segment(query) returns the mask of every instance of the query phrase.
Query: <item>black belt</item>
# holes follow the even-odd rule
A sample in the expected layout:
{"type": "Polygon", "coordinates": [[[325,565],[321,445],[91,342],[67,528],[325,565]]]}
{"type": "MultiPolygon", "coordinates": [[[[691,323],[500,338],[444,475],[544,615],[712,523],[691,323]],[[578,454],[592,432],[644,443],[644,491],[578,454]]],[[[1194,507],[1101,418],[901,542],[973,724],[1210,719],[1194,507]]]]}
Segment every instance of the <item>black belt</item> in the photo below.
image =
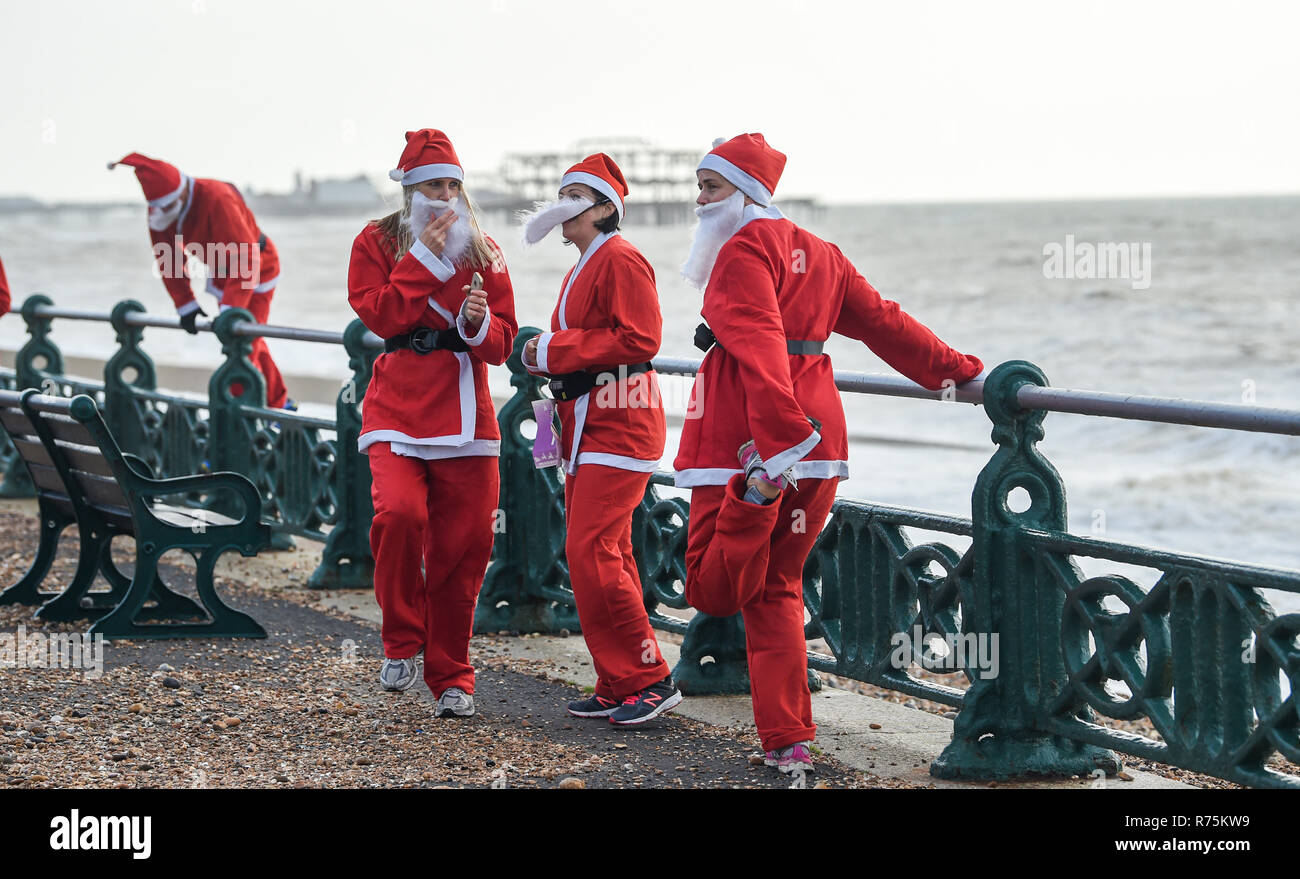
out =
{"type": "MultiPolygon", "coordinates": [[[[796,355],[820,355],[824,353],[824,342],[820,341],[798,340],[786,340],[787,354],[796,355]]],[[[696,329],[694,343],[698,349],[706,352],[715,345],[721,347],[717,340],[715,335],[706,323],[701,323],[696,329]]]]}
{"type": "Polygon", "coordinates": [[[590,392],[598,384],[604,384],[618,379],[621,373],[628,376],[652,371],[652,365],[647,362],[608,368],[591,372],[584,371],[558,375],[553,377],[549,384],[550,391],[555,399],[561,401],[570,401],[590,392]]]}
{"type": "Polygon", "coordinates": [[[264,233],[260,233],[258,241],[259,251],[265,251],[268,241],[267,237],[264,233]]]}
{"type": "Polygon", "coordinates": [[[402,334],[385,340],[384,352],[389,353],[408,349],[422,355],[427,354],[435,350],[446,350],[456,352],[467,352],[471,348],[454,328],[436,330],[426,327],[420,327],[407,334],[402,334]]]}

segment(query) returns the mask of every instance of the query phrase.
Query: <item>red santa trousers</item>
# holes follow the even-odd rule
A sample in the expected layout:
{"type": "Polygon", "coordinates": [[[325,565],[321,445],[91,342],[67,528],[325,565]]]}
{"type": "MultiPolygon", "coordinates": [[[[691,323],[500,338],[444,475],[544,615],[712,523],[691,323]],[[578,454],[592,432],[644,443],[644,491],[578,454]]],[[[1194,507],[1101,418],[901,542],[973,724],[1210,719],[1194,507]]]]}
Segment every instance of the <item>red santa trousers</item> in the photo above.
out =
{"type": "Polygon", "coordinates": [[[696,609],[719,618],[742,612],[755,720],[764,750],[775,750],[815,738],[808,681],[802,588],[802,569],[834,502],[838,479],[800,479],[797,488],[785,488],[778,502],[763,507],[743,500],[746,480],[738,473],[724,486],[699,486],[692,490],[686,557],[685,599],[696,609]]]}
{"type": "MultiPolygon", "coordinates": [[[[250,360],[263,376],[265,381],[267,408],[283,408],[287,398],[286,387],[280,372],[271,356],[264,338],[256,337],[253,341],[250,360]]],[[[274,289],[265,293],[254,293],[246,306],[258,324],[267,324],[274,289]]]]}
{"type": "Polygon", "coordinates": [[[466,456],[431,461],[393,454],[385,441],[369,446],[374,514],[369,537],[375,562],[375,592],[382,614],[381,635],[387,658],[410,658],[424,650],[424,679],[436,697],[452,686],[473,694],[475,673],[467,658],[474,608],[490,557],[499,489],[498,458],[489,456],[466,456]]]}
{"type": "Polygon", "coordinates": [[[648,618],[631,542],[633,512],[643,497],[651,474],[589,463],[581,465],[565,480],[566,556],[581,627],[598,676],[596,693],[605,698],[621,700],[670,675],[648,618]]]}

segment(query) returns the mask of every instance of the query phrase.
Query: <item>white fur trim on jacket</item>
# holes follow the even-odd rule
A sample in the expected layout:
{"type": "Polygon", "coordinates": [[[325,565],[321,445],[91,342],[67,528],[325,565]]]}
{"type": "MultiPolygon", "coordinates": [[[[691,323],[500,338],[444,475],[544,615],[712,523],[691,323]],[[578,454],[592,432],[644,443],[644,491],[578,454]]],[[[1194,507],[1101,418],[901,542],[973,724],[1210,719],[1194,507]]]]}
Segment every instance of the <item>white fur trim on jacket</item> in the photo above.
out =
{"type": "Polygon", "coordinates": [[[456,326],[459,334],[466,343],[473,347],[481,345],[486,338],[492,317],[490,310],[487,311],[477,333],[472,337],[467,334],[468,322],[463,313],[464,305],[462,311],[456,318],[456,326]]]}
{"type": "Polygon", "coordinates": [[[450,447],[390,441],[390,450],[397,455],[419,458],[425,460],[438,460],[450,458],[474,456],[487,456],[500,457],[500,440],[476,439],[462,446],[450,447]]]}
{"type": "Polygon", "coordinates": [[[813,430],[810,436],[798,444],[775,455],[769,460],[764,460],[764,469],[773,480],[779,478],[783,472],[798,462],[820,442],[821,436],[818,431],[813,430]]]}
{"type": "Polygon", "coordinates": [[[538,370],[543,373],[549,374],[548,361],[547,362],[549,341],[556,335],[552,332],[547,332],[541,334],[538,338],[538,344],[536,350],[536,366],[538,370]]]}
{"type": "MultiPolygon", "coordinates": [[[[674,485],[679,488],[688,488],[726,485],[733,476],[741,473],[740,469],[718,468],[691,468],[674,473],[674,485]]],[[[849,475],[847,462],[838,460],[813,460],[797,462],[791,470],[796,481],[804,479],[831,479],[846,480],[849,475]]]]}
{"type": "MultiPolygon", "coordinates": [[[[432,274],[440,281],[444,283],[454,275],[456,270],[454,265],[443,257],[434,255],[432,251],[421,241],[417,239],[408,253],[413,256],[432,274]]],[[[449,325],[452,321],[449,314],[448,319],[449,325]]]]}
{"type": "Polygon", "coordinates": [[[655,472],[660,462],[659,458],[651,460],[642,459],[602,452],[582,452],[577,456],[576,465],[571,468],[568,461],[563,462],[567,473],[574,473],[578,466],[588,464],[596,464],[618,469],[639,472],[655,472]]]}

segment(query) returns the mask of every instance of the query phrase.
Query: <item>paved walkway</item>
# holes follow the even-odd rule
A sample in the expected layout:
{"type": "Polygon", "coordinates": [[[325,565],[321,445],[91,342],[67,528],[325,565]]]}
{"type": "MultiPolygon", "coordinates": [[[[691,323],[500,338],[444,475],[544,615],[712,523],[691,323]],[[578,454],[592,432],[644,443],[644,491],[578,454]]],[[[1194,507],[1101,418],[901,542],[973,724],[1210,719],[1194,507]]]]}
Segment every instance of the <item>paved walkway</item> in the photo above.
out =
{"type": "MultiPolygon", "coordinates": [[[[595,682],[582,637],[475,637],[471,657],[478,671],[475,718],[438,719],[428,689],[421,684],[402,694],[385,693],[374,682],[381,651],[373,594],[313,592],[300,588],[318,559],[319,545],[301,540],[299,550],[251,559],[227,556],[219,569],[223,595],[259,620],[270,634],[267,640],[109,642],[99,679],[64,669],[11,668],[0,672],[0,784],[61,787],[218,786],[772,787],[791,788],[792,780],[751,761],[759,751],[748,697],[691,697],[674,713],[632,730],[567,716],[562,706],[595,682]]],[[[813,697],[821,752],[818,774],[793,783],[797,787],[971,787],[930,777],[928,766],[950,739],[952,722],[934,714],[841,690],[825,689],[813,697]]],[[[25,568],[36,545],[32,501],[4,501],[0,503],[0,583],[13,582],[25,568]]],[[[76,632],[77,625],[45,626],[32,620],[30,607],[0,607],[0,634],[76,632]]],[[[1131,772],[1132,781],[1107,780],[1106,789],[1183,786],[1154,774],[1131,772]]],[[[1096,789],[1094,778],[998,785],[1096,789]]],[[[186,560],[178,555],[163,575],[173,586],[185,583],[186,560]]],[[[71,570],[69,549],[54,568],[56,577],[71,570]]],[[[664,658],[676,662],[677,645],[663,638],[664,658]]]]}

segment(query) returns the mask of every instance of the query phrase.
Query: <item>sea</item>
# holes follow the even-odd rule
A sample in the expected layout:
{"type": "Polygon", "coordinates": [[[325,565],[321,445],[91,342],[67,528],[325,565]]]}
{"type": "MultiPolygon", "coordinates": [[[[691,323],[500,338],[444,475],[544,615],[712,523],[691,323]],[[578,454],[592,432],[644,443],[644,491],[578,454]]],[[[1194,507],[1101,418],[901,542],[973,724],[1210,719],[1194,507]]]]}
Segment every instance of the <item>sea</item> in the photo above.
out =
{"type": "MultiPolygon", "coordinates": [[[[1058,387],[1300,409],[1300,309],[1300,196],[1153,200],[827,206],[791,218],[837,245],[875,287],[957,349],[979,356],[989,368],[1008,360],[1031,360],[1058,387]]],[[[1040,449],[1064,478],[1070,531],[1111,541],[1300,571],[1300,438],[1049,412],[1040,449]]],[[[974,480],[993,452],[989,419],[979,405],[844,393],[851,436],[850,478],[840,486],[840,496],[969,517],[974,480]]],[[[108,312],[119,299],[138,299],[149,311],[171,316],[173,307],[154,271],[142,206],[104,210],[64,209],[0,215],[0,250],[16,302],[37,291],[62,307],[108,312]]],[[[259,222],[281,251],[282,273],[270,317],[277,324],[341,331],[354,317],[346,297],[350,245],[368,217],[358,216],[263,216],[259,222]]],[[[685,226],[627,226],[622,233],[645,254],[655,268],[664,317],[663,356],[699,357],[692,343],[701,297],[678,274],[692,234],[685,226]]],[[[490,214],[482,226],[504,249],[521,326],[548,327],[563,276],[578,255],[554,236],[524,252],[510,217],[490,214]]],[[[292,375],[349,377],[341,347],[272,340],[270,346],[293,391],[292,375]]],[[[158,363],[217,365],[221,359],[216,337],[149,328],[144,347],[158,363]]],[[[108,325],[57,320],[52,338],[67,353],[107,357],[116,347],[108,325]]],[[[826,346],[838,371],[893,372],[862,343],[835,336],[826,346]]],[[[1155,572],[1091,559],[1078,560],[1089,577],[1117,571],[1150,586],[1155,572]]],[[[17,349],[24,341],[24,327],[17,315],[0,319],[0,348],[17,349]]],[[[683,411],[691,379],[662,377],[669,410],[683,411]]],[[[1300,611],[1300,595],[1267,594],[1278,612],[1300,611]]],[[[510,392],[505,367],[491,370],[494,392],[510,392]]],[[[673,430],[663,462],[670,467],[678,438],[673,430]]],[[[306,411],[333,412],[325,400],[307,402],[306,411]]],[[[205,311],[214,312],[212,297],[199,293],[205,311]]],[[[915,531],[917,542],[936,537],[915,531]]]]}

